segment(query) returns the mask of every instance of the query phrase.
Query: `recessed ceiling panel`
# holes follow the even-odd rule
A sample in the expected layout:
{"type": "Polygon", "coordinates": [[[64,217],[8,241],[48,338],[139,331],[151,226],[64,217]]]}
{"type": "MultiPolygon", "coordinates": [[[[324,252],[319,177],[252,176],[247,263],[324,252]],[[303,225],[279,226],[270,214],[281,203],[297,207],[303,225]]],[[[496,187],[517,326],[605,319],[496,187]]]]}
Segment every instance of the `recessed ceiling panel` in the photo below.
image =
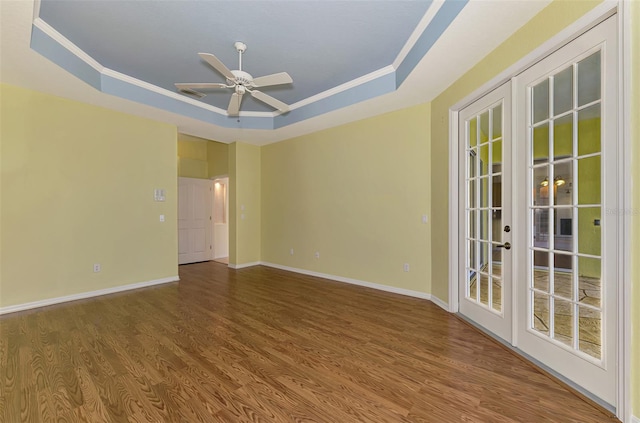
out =
{"type": "MultiPolygon", "coordinates": [[[[428,9],[431,1],[103,1],[80,1],[42,0],[39,17],[105,67],[172,91],[176,82],[224,82],[224,78],[198,57],[199,52],[213,53],[230,69],[238,69],[238,55],[233,45],[235,41],[243,41],[248,47],[243,57],[243,69],[256,77],[284,71],[289,73],[294,81],[293,85],[264,88],[264,92],[288,104],[292,104],[387,66],[393,62],[428,9]]],[[[225,110],[231,93],[225,90],[208,93],[201,101],[225,110]]],[[[243,111],[274,111],[246,95],[242,107],[243,111]]]]}

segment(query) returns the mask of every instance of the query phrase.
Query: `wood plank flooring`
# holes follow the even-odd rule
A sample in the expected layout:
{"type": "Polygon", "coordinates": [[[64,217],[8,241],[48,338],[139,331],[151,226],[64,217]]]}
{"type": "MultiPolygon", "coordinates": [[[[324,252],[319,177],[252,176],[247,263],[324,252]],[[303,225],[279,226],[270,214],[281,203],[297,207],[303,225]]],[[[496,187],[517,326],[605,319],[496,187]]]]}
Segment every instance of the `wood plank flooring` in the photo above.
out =
{"type": "Polygon", "coordinates": [[[180,267],[180,282],[8,315],[0,317],[0,420],[4,422],[333,422],[595,422],[614,421],[610,415],[582,399],[461,320],[426,301],[262,267],[231,270],[221,263],[209,262],[180,267]]]}

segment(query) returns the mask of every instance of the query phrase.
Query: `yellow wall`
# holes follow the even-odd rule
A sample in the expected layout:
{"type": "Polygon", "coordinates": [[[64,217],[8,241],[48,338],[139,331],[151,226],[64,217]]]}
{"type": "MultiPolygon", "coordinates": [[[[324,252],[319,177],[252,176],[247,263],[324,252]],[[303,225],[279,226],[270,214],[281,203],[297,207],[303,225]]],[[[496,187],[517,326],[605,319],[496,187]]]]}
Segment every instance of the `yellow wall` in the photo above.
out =
{"type": "Polygon", "coordinates": [[[340,126],[262,147],[262,259],[267,262],[426,293],[430,293],[430,225],[421,224],[421,215],[429,213],[430,181],[429,157],[430,153],[429,118],[430,108],[427,104],[340,126]],[[410,263],[410,273],[403,272],[403,263],[410,263]],[[314,257],[315,251],[320,253],[319,260],[314,257]],[[292,247],[295,255],[289,255],[292,247]]]}
{"type": "Polygon", "coordinates": [[[229,148],[228,144],[212,141],[207,143],[207,152],[208,174],[209,178],[220,176],[227,176],[229,173],[229,148]]]}
{"type": "Polygon", "coordinates": [[[8,85],[0,85],[1,109],[0,149],[2,206],[1,211],[1,259],[0,306],[8,306],[169,277],[177,276],[176,201],[176,130],[173,126],[8,85]],[[153,188],[165,188],[166,202],[154,202],[153,188]],[[101,273],[93,273],[94,262],[102,265],[101,273]],[[159,222],[159,214],[167,216],[164,223],[159,222]]]}
{"type": "Polygon", "coordinates": [[[634,212],[632,217],[633,235],[631,257],[633,257],[632,282],[632,396],[632,406],[634,415],[640,419],[640,262],[638,258],[640,254],[640,169],[638,165],[640,161],[640,2],[634,0],[631,4],[632,14],[632,74],[632,104],[631,108],[632,124],[632,135],[631,133],[633,160],[632,174],[633,188],[633,202],[634,212]]]}
{"type": "Polygon", "coordinates": [[[259,262],[261,258],[261,153],[260,147],[239,142],[229,145],[229,263],[233,265],[240,265],[259,262]]]}
{"type": "Polygon", "coordinates": [[[178,176],[185,177],[205,179],[209,179],[218,176],[226,176],[229,172],[229,146],[226,144],[196,137],[184,134],[178,134],[178,176]]]}
{"type": "Polygon", "coordinates": [[[207,140],[184,134],[178,134],[178,176],[183,177],[206,179],[209,177],[208,166],[208,155],[207,146],[209,142],[207,140]]]}

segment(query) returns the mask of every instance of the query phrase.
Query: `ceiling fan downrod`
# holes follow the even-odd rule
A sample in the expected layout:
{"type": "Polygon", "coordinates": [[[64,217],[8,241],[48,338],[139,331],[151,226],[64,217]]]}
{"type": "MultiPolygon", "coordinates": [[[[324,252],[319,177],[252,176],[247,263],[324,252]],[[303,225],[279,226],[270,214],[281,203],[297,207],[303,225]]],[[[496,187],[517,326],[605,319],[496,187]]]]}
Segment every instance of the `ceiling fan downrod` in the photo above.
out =
{"type": "Polygon", "coordinates": [[[246,52],[247,46],[243,43],[238,41],[234,43],[234,47],[235,47],[239,54],[239,68],[238,70],[242,71],[242,55],[245,50],[246,52]]]}

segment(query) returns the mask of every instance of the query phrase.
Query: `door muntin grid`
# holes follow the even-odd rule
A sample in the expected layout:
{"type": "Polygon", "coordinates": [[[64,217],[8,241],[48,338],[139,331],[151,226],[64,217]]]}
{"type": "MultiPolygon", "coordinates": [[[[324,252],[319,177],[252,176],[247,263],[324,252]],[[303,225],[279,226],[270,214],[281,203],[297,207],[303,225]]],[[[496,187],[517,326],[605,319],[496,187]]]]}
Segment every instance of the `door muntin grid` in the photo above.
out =
{"type": "Polygon", "coordinates": [[[467,262],[466,263],[465,298],[497,314],[502,315],[503,309],[503,250],[499,247],[502,243],[502,197],[503,186],[502,182],[503,170],[503,102],[500,101],[465,121],[466,139],[466,163],[465,170],[466,198],[465,211],[466,231],[465,238],[467,262]]]}
{"type": "Polygon", "coordinates": [[[582,357],[599,364],[604,361],[604,312],[602,260],[602,151],[602,88],[601,51],[597,49],[530,86],[530,97],[527,127],[529,144],[529,175],[531,194],[528,201],[529,217],[532,227],[529,243],[530,277],[528,283],[528,330],[582,357]]]}

